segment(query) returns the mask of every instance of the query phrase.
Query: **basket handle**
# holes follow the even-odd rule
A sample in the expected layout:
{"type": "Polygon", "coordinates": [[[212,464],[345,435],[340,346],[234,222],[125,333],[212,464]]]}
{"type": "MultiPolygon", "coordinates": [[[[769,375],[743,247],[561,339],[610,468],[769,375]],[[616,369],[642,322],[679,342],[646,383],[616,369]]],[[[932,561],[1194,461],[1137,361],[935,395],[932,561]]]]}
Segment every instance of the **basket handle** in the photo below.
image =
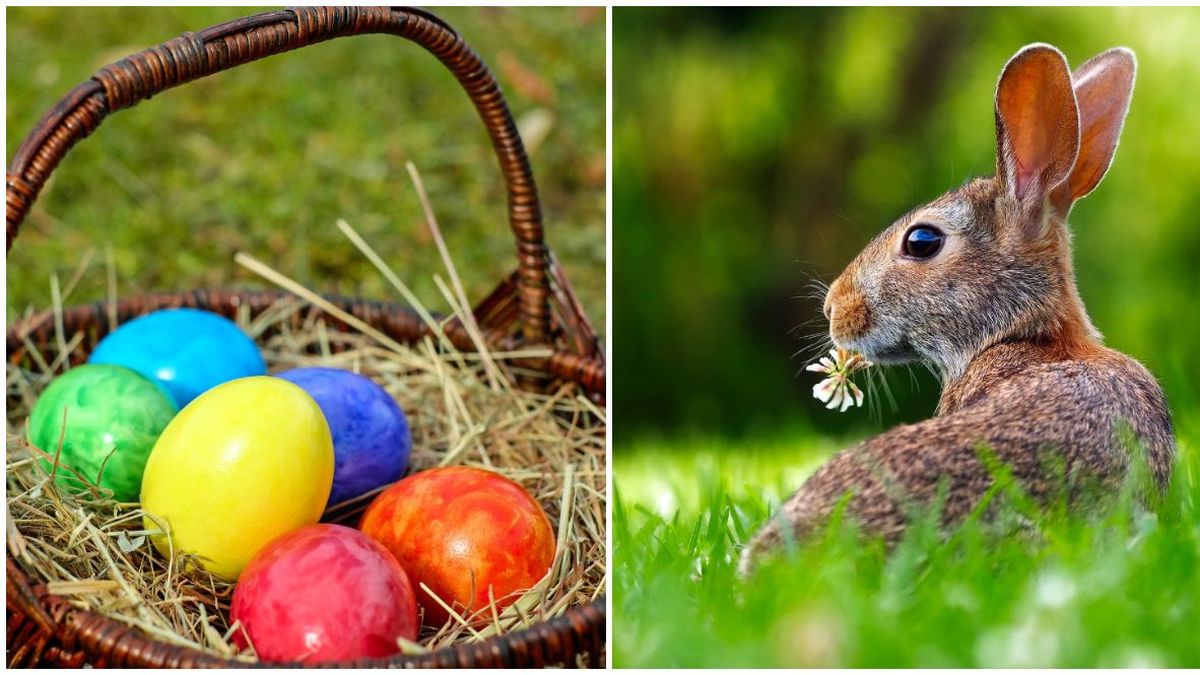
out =
{"type": "Polygon", "coordinates": [[[530,343],[546,342],[549,332],[549,256],[544,240],[537,189],[523,144],[498,84],[482,60],[451,27],[432,14],[413,8],[299,7],[263,13],[223,23],[196,33],[191,32],[102,68],[91,79],[75,87],[46,114],[18,148],[6,176],[7,250],[11,247],[23,221],[51,173],[73,145],[93,132],[108,114],[129,107],[164,90],[242,64],[334,38],[357,34],[388,33],[415,42],[434,55],[452,72],[474,104],[490,136],[506,184],[509,223],[516,240],[518,268],[517,292],[524,337],[530,343]]]}

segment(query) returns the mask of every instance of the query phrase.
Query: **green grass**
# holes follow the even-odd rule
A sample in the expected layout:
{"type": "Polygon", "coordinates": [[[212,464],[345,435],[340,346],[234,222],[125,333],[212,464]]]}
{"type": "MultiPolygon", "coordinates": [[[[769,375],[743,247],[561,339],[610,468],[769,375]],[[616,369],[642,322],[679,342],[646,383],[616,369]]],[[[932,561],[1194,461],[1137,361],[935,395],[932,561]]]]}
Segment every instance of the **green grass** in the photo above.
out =
{"type": "MultiPolygon", "coordinates": [[[[64,287],[82,261],[91,264],[68,304],[105,297],[104,246],[112,245],[121,294],[205,287],[269,287],[232,261],[234,252],[245,251],[320,292],[398,299],[388,283],[333,225],[341,217],[355,227],[432,310],[448,309],[431,276],[443,270],[404,165],[410,160],[418,167],[471,301],[481,300],[516,264],[514,243],[506,222],[504,185],[483,126],[468,98],[442,65],[416,45],[392,36],[374,35],[338,39],[249,64],[168,91],[110,117],[67,155],[25,222],[9,256],[7,318],[50,306],[49,277],[57,274],[64,287]]],[[[575,8],[438,8],[436,12],[461,32],[494,72],[523,131],[550,119],[544,138],[529,149],[543,202],[546,235],[595,325],[604,326],[605,240],[605,13],[575,8]]],[[[7,9],[7,157],[59,97],[105,64],[187,32],[270,8],[232,7],[108,8],[23,8],[7,9]]]]}
{"type": "Polygon", "coordinates": [[[736,577],[739,547],[812,469],[849,439],[815,441],[811,435],[762,443],[642,443],[615,457],[613,647],[616,667],[1057,667],[1200,666],[1200,435],[1191,423],[1180,438],[1181,455],[1171,491],[1155,510],[1144,509],[1126,492],[1102,518],[1082,519],[1061,508],[1013,511],[1031,524],[1019,535],[975,522],[943,541],[928,524],[914,527],[890,557],[877,542],[862,541],[848,524],[830,527],[820,539],[768,562],[749,583],[736,577]]]}

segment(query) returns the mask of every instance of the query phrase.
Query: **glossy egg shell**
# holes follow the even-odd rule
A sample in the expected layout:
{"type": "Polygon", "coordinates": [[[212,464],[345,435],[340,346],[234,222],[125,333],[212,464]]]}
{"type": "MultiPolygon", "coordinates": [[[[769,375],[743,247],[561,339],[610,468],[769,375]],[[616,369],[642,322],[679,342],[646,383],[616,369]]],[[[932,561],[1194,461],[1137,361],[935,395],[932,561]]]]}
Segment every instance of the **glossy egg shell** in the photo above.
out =
{"type": "Polygon", "coordinates": [[[266,365],[256,344],[231,321],[215,313],[187,308],[155,311],[124,324],[100,341],[89,359],[89,363],[121,365],[132,369],[147,377],[161,382],[171,393],[179,407],[185,406],[200,394],[222,383],[239,378],[266,374],[266,365]]]}
{"type": "MultiPolygon", "coordinates": [[[[155,383],[127,368],[109,365],[82,365],[74,368],[52,381],[37,399],[29,419],[29,440],[36,447],[53,456],[62,437],[60,465],[73,468],[94,484],[111,489],[116,499],[125,502],[137,501],[139,495],[145,466],[157,439],[177,412],[173,399],[155,383]],[[66,414],[66,433],[62,434],[64,410],[66,414]]],[[[59,469],[55,480],[69,489],[81,490],[84,486],[71,472],[59,469]]]]}
{"type": "Polygon", "coordinates": [[[278,373],[277,377],[293,382],[310,394],[319,405],[330,427],[335,453],[334,483],[328,504],[336,504],[398,480],[407,468],[412,442],[407,419],[398,404],[382,387],[369,378],[346,370],[320,367],[306,367],[278,373]]]}
{"type": "MultiPolygon", "coordinates": [[[[424,471],[407,477],[381,493],[363,515],[361,530],[390,549],[411,577],[428,626],[442,626],[449,614],[419,586],[423,583],[461,615],[470,614],[489,605],[489,587],[500,611],[518,598],[516,592],[531,588],[549,571],[555,554],[555,540],[549,519],[542,508],[523,487],[498,473],[470,467],[448,467],[424,471]]],[[[477,623],[487,623],[487,616],[479,616],[477,623]]]]}
{"type": "MultiPolygon", "coordinates": [[[[141,495],[143,510],[168,522],[172,541],[160,535],[151,539],[164,556],[171,548],[201,556],[201,565],[218,576],[234,580],[253,556],[268,542],[286,532],[319,521],[332,485],[333,453],[330,431],[316,402],[298,386],[278,378],[264,376],[234,380],[202,394],[178,414],[160,435],[146,466],[141,495]]],[[[146,529],[158,528],[148,515],[146,529]]]]}
{"type": "MultiPolygon", "coordinates": [[[[413,587],[404,569],[382,545],[356,530],[339,525],[319,524],[292,531],[270,542],[252,560],[240,578],[233,594],[230,619],[242,624],[260,659],[272,661],[300,661],[305,663],[389,656],[401,651],[396,638],[416,641],[418,634],[418,616],[413,587]]],[[[247,647],[243,632],[235,631],[234,640],[240,649],[247,647]]]]}

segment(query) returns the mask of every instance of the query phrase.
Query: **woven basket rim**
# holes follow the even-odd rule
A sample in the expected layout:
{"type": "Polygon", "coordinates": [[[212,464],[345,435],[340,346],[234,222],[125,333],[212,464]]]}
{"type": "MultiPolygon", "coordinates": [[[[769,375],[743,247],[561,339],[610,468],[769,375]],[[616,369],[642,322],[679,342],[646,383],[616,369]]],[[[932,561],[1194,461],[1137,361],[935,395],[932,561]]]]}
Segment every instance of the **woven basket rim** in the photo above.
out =
{"type": "MultiPolygon", "coordinates": [[[[253,315],[281,300],[291,298],[305,302],[303,298],[287,291],[274,289],[245,289],[204,288],[187,291],[153,291],[122,296],[113,304],[106,300],[67,305],[61,309],[65,334],[86,331],[95,340],[113,330],[112,315],[116,315],[117,325],[152,310],[186,307],[208,309],[233,319],[233,312],[220,311],[222,307],[234,308],[246,305],[253,315]]],[[[598,338],[589,333],[579,337],[563,326],[561,344],[542,344],[552,352],[549,357],[516,360],[522,365],[575,383],[597,403],[605,404],[607,367],[598,338]],[[582,353],[571,341],[575,339],[594,343],[582,353]]],[[[432,334],[417,312],[403,302],[321,293],[320,298],[381,330],[386,336],[409,344],[432,334]]],[[[509,350],[523,341],[511,335],[511,324],[517,320],[512,285],[506,281],[472,311],[491,346],[509,350]]],[[[25,340],[50,344],[56,318],[53,310],[48,309],[14,320],[6,329],[7,358],[12,361],[23,356],[25,340]]],[[[443,328],[447,336],[462,351],[475,351],[476,346],[459,321],[453,320],[443,328]]],[[[343,325],[337,319],[324,314],[335,325],[343,325]]],[[[445,318],[433,313],[435,320],[445,318]]]]}
{"type": "MultiPolygon", "coordinates": [[[[596,601],[570,608],[560,615],[523,629],[494,636],[480,642],[451,645],[423,654],[305,664],[301,667],[340,668],[415,667],[460,668],[480,667],[480,662],[490,658],[503,662],[519,650],[523,651],[555,642],[573,659],[586,653],[592,666],[600,664],[597,649],[604,649],[607,596],[602,595],[596,601]],[[588,635],[596,646],[590,649],[567,649],[562,643],[564,635],[575,635],[577,642],[587,642],[588,635]]],[[[61,630],[63,626],[78,624],[88,627],[86,632],[95,635],[106,634],[105,640],[138,640],[153,645],[167,645],[138,629],[93,611],[72,606],[47,591],[43,582],[31,582],[32,576],[21,567],[10,551],[6,551],[8,620],[13,621],[13,612],[21,612],[20,600],[36,600],[41,617],[31,619],[35,624],[48,620],[61,630]]],[[[252,668],[295,667],[298,663],[262,661],[249,662],[215,655],[192,647],[169,645],[175,659],[191,657],[194,661],[186,667],[219,668],[223,667],[252,668]]],[[[545,653],[539,653],[534,657],[537,668],[546,665],[545,653]]],[[[526,667],[530,664],[519,662],[503,664],[513,667],[526,667]]],[[[81,629],[82,643],[88,638],[81,629]]],[[[8,650],[13,651],[14,645],[8,644],[8,650]]],[[[10,652],[9,659],[17,658],[10,652]]]]}

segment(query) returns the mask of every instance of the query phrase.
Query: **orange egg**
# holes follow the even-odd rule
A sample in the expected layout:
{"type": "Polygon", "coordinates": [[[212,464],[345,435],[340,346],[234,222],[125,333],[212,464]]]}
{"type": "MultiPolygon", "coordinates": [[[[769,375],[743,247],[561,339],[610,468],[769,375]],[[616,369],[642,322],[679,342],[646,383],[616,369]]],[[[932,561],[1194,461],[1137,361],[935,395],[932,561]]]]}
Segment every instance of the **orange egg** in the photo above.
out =
{"type": "MultiPolygon", "coordinates": [[[[361,524],[361,530],[387,547],[411,576],[427,626],[441,626],[450,615],[419,586],[423,583],[462,616],[469,616],[488,606],[490,596],[495,598],[498,611],[502,611],[545,576],[554,561],[555,535],[545,511],[522,486],[499,474],[477,468],[447,467],[416,473],[385,490],[368,507],[361,524]]],[[[477,615],[475,624],[487,623],[490,611],[477,615]]]]}

